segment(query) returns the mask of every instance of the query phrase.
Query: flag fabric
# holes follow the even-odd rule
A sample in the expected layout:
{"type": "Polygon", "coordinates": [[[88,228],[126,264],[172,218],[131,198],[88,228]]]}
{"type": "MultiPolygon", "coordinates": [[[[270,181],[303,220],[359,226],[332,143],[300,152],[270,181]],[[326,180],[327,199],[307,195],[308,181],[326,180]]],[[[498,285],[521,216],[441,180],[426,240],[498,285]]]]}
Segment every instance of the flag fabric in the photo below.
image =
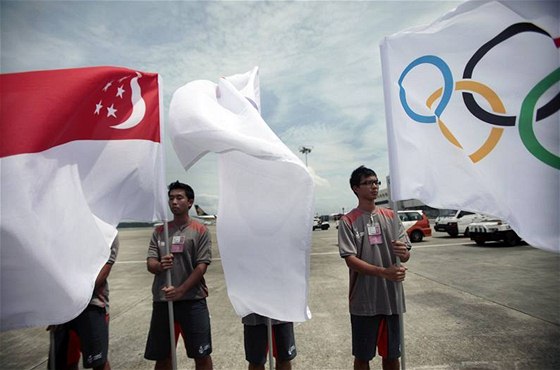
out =
{"type": "Polygon", "coordinates": [[[535,247],[560,253],[560,152],[559,148],[560,96],[560,6],[558,2],[468,1],[428,26],[401,32],[385,38],[380,44],[384,86],[392,196],[394,200],[418,199],[433,207],[459,209],[485,213],[507,221],[524,240],[535,247]]]}
{"type": "Polygon", "coordinates": [[[86,68],[5,74],[0,75],[1,250],[1,330],[65,323],[75,317],[89,304],[96,276],[109,257],[111,244],[117,232],[116,227],[121,220],[154,221],[165,218],[166,206],[160,124],[160,101],[158,75],[113,67],[86,68]]]}
{"type": "Polygon", "coordinates": [[[314,191],[312,179],[304,164],[284,144],[273,132],[259,114],[260,102],[258,71],[256,67],[249,72],[219,79],[218,84],[208,81],[193,81],[178,89],[173,95],[169,113],[169,132],[176,152],[186,170],[207,152],[218,153],[219,193],[219,204],[217,218],[217,238],[230,300],[237,314],[242,317],[252,312],[282,321],[303,322],[311,317],[307,305],[310,245],[314,204],[314,191]]]}

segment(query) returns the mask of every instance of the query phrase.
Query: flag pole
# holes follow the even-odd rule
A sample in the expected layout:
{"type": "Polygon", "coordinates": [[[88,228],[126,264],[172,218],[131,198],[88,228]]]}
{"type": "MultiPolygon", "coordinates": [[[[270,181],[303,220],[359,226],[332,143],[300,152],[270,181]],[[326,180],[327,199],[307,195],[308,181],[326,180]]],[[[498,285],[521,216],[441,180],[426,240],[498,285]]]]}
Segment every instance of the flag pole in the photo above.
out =
{"type": "Polygon", "coordinates": [[[273,347],[272,330],[272,323],[271,318],[267,317],[267,330],[268,338],[269,358],[269,369],[272,370],[274,369],[273,347]]]}
{"type": "MultiPolygon", "coordinates": [[[[392,221],[393,235],[395,236],[395,240],[397,240],[399,236],[398,215],[398,203],[394,201],[391,195],[391,187],[390,176],[386,177],[388,189],[389,203],[394,212],[394,216],[392,221]]],[[[405,342],[404,337],[404,312],[399,315],[400,341],[401,352],[400,367],[402,370],[406,369],[405,342]]],[[[397,283],[398,299],[404,297],[403,292],[403,282],[397,283]]],[[[401,266],[401,260],[397,255],[396,260],[397,266],[401,266]]],[[[405,302],[401,302],[401,306],[402,304],[405,302]]]]}
{"type": "Polygon", "coordinates": [[[50,367],[48,367],[52,370],[56,370],[56,362],[55,355],[56,357],[55,340],[55,336],[54,331],[55,326],[51,326],[50,333],[50,352],[49,361],[50,367]]]}
{"type": "MultiPolygon", "coordinates": [[[[168,301],[168,314],[169,318],[170,340],[171,355],[172,365],[172,369],[175,370],[177,369],[176,348],[174,322],[173,301],[168,301]]],[[[164,223],[164,234],[165,252],[167,256],[170,253],[169,248],[169,240],[168,223],[166,220],[164,223]]],[[[166,269],[166,278],[167,286],[172,286],[171,269],[166,269]]]]}
{"type": "MultiPolygon", "coordinates": [[[[172,366],[172,370],[177,370],[176,347],[174,322],[173,301],[168,301],[168,311],[170,335],[170,342],[172,366]]],[[[163,107],[163,81],[160,75],[158,73],[158,90],[160,113],[160,137],[162,138],[166,137],[165,131],[163,107]]],[[[169,245],[168,217],[164,210],[163,213],[164,233],[165,253],[167,256],[170,252],[169,245]]],[[[163,179],[165,179],[164,169],[166,168],[165,163],[165,140],[162,139],[161,143],[163,148],[161,157],[161,161],[159,171],[159,176],[163,179]]],[[[171,269],[166,269],[166,282],[167,286],[172,286],[171,269]]],[[[163,205],[167,203],[165,199],[161,199],[163,205]]]]}

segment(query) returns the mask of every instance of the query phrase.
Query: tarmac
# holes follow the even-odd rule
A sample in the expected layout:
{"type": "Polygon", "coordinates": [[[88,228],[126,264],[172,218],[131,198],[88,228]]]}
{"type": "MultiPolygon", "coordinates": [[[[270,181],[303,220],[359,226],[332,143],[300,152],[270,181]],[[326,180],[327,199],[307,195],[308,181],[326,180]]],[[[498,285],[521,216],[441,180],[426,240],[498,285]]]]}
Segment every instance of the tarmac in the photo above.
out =
{"type": "MultiPolygon", "coordinates": [[[[408,311],[404,317],[405,329],[405,369],[468,370],[482,369],[511,370],[545,370],[560,369],[560,255],[540,250],[527,245],[509,247],[491,243],[481,248],[467,238],[454,238],[435,232],[432,237],[414,245],[404,286],[408,311]]],[[[293,362],[293,369],[352,369],[351,341],[348,308],[348,269],[338,254],[336,228],[325,230],[313,231],[311,260],[309,305],[314,318],[295,326],[296,343],[298,355],[293,362]]],[[[111,311],[109,358],[113,369],[153,369],[154,363],[143,358],[151,311],[151,290],[152,275],[146,271],[145,259],[152,228],[126,228],[120,230],[121,249],[109,278],[111,311]]],[[[242,324],[229,302],[215,235],[215,226],[210,226],[214,241],[213,261],[206,274],[210,295],[208,299],[212,322],[213,354],[214,369],[247,369],[243,348],[242,324]]],[[[0,369],[46,369],[49,335],[44,328],[29,328],[0,333],[0,369]]],[[[181,341],[177,353],[178,369],[194,369],[194,362],[187,358],[181,341]]],[[[381,369],[380,359],[376,357],[371,363],[372,369],[381,369]]]]}

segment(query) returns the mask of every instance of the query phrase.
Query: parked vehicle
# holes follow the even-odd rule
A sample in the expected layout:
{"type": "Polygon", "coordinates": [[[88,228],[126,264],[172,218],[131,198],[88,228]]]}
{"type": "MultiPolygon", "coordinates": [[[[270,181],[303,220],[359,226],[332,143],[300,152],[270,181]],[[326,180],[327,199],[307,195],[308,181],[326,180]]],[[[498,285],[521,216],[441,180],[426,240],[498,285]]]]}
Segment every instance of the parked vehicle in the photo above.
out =
{"type": "Polygon", "coordinates": [[[456,237],[460,234],[464,234],[464,236],[469,236],[470,228],[469,230],[469,225],[474,222],[482,222],[491,219],[491,217],[483,214],[459,210],[445,210],[442,215],[436,218],[434,228],[437,231],[442,231],[447,232],[451,237],[456,237]]]}
{"type": "Polygon", "coordinates": [[[399,217],[408,235],[411,242],[418,242],[422,241],[424,237],[428,237],[432,235],[432,231],[430,225],[429,220],[422,210],[404,210],[398,212],[399,217]]]}
{"type": "Polygon", "coordinates": [[[328,230],[330,226],[330,224],[328,221],[328,217],[326,221],[325,221],[323,217],[314,217],[313,226],[313,230],[319,229],[322,230],[328,230]]]}
{"type": "Polygon", "coordinates": [[[509,246],[514,246],[520,243],[521,239],[511,227],[509,224],[500,220],[490,220],[485,222],[471,223],[469,226],[469,235],[471,240],[475,241],[477,245],[483,245],[488,241],[500,241],[509,246]]]}

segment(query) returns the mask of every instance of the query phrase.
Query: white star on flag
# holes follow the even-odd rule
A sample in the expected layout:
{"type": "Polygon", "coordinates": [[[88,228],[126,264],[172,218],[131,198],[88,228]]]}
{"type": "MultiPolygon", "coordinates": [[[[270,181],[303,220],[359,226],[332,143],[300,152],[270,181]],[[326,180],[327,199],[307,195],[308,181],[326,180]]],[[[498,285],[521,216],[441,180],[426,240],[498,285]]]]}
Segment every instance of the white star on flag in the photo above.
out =
{"type": "Polygon", "coordinates": [[[124,86],[120,86],[118,89],[116,96],[122,98],[123,98],[123,94],[125,91],[123,87],[124,86]]]}
{"type": "Polygon", "coordinates": [[[100,99],[99,103],[96,104],[96,108],[94,114],[99,115],[100,113],[101,108],[103,108],[102,102],[100,99]]]}
{"type": "Polygon", "coordinates": [[[115,114],[117,110],[118,109],[114,109],[114,104],[111,105],[111,106],[107,108],[107,117],[108,117],[112,116],[116,118],[116,114],[115,114]]]}

